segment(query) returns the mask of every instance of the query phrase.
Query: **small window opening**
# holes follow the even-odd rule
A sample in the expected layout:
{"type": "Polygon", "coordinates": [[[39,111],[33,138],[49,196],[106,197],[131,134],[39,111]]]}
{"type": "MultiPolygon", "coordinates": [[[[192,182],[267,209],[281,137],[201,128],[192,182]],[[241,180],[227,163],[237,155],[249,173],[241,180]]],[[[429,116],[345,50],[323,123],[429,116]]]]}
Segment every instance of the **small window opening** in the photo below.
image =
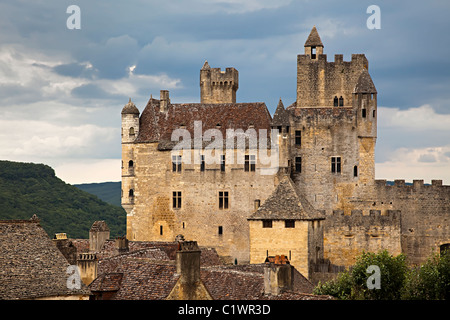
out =
{"type": "Polygon", "coordinates": [[[229,195],[228,191],[219,191],[219,209],[228,209],[229,205],[229,195]]]}
{"type": "Polygon", "coordinates": [[[205,171],[205,157],[204,155],[200,155],[200,162],[201,160],[200,166],[200,170],[201,172],[205,171]]]}
{"type": "Polygon", "coordinates": [[[365,118],[366,118],[366,109],[362,109],[362,117],[365,118]]]}
{"type": "Polygon", "coordinates": [[[295,220],[285,220],[285,228],[295,228],[295,220]]]}
{"type": "Polygon", "coordinates": [[[339,103],[338,105],[339,102],[337,96],[335,96],[334,99],[334,107],[338,107],[339,103]]]}
{"type": "Polygon", "coordinates": [[[260,206],[260,199],[256,199],[255,201],[254,199],[254,210],[257,210],[260,206]]]}
{"type": "Polygon", "coordinates": [[[223,235],[223,227],[222,226],[218,226],[218,235],[223,235]]]}
{"type": "Polygon", "coordinates": [[[272,228],[272,220],[264,220],[262,221],[263,223],[263,228],[272,228]]]}
{"type": "Polygon", "coordinates": [[[340,173],[341,171],[341,157],[331,157],[331,172],[334,173],[340,173]]]}
{"type": "Polygon", "coordinates": [[[377,117],[376,116],[376,112],[377,111],[373,110],[373,118],[377,117]]]}
{"type": "Polygon", "coordinates": [[[340,107],[344,106],[344,100],[342,96],[339,98],[339,105],[340,107]]]}
{"type": "Polygon", "coordinates": [[[256,167],[256,156],[254,155],[245,155],[244,167],[244,171],[248,172],[253,171],[255,171],[256,167]]]}
{"type": "Polygon", "coordinates": [[[172,156],[172,171],[175,172],[180,172],[182,171],[182,167],[181,160],[182,159],[181,155],[176,155],[178,156],[172,156]]]}
{"type": "Polygon", "coordinates": [[[302,159],[301,157],[295,157],[295,172],[300,173],[301,173],[301,169],[302,159]]]}
{"type": "Polygon", "coordinates": [[[173,208],[175,209],[179,209],[181,208],[182,200],[182,192],[180,191],[173,191],[173,208]]]}
{"type": "Polygon", "coordinates": [[[355,165],[353,169],[353,173],[354,177],[357,177],[358,175],[358,167],[355,165]]]}
{"type": "Polygon", "coordinates": [[[316,47],[314,46],[312,47],[311,48],[311,57],[312,59],[316,59],[316,47]]]}
{"type": "Polygon", "coordinates": [[[160,229],[160,235],[163,235],[163,227],[161,224],[160,229]]]}
{"type": "Polygon", "coordinates": [[[128,164],[129,168],[133,168],[134,164],[134,163],[131,159],[128,164]]]}
{"type": "Polygon", "coordinates": [[[134,126],[133,128],[132,126],[129,130],[129,136],[134,136],[135,134],[134,126]]]}
{"type": "Polygon", "coordinates": [[[220,168],[221,172],[225,172],[225,155],[221,155],[221,159],[220,168]]]}
{"type": "Polygon", "coordinates": [[[297,146],[301,146],[301,132],[300,130],[296,130],[295,133],[295,145],[297,146]]]}

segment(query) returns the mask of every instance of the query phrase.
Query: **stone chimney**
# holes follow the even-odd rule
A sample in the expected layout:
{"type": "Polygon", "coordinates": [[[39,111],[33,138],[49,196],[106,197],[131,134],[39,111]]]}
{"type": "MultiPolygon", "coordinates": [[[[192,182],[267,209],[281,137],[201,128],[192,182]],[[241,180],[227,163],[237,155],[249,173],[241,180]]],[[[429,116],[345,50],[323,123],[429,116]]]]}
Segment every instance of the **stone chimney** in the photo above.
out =
{"type": "Polygon", "coordinates": [[[200,258],[201,252],[196,241],[183,241],[178,243],[178,249],[176,253],[176,273],[179,274],[179,279],[170,293],[167,298],[169,300],[209,300],[213,299],[201,280],[200,275],[200,258]]]}
{"type": "Polygon", "coordinates": [[[160,90],[160,112],[167,112],[168,108],[169,103],[170,105],[169,91],[167,90],[160,90]]]}
{"type": "Polygon", "coordinates": [[[89,251],[92,252],[100,252],[105,244],[106,240],[108,240],[110,236],[110,231],[105,221],[95,221],[91,227],[90,231],[89,232],[89,251]]]}
{"type": "Polygon", "coordinates": [[[94,280],[97,278],[97,274],[98,260],[96,256],[96,254],[90,253],[82,253],[78,255],[77,263],[78,271],[79,269],[81,279],[83,283],[87,286],[94,280]]]}
{"type": "Polygon", "coordinates": [[[176,272],[180,275],[180,279],[182,283],[189,284],[193,284],[200,280],[200,258],[201,252],[198,246],[196,241],[186,241],[178,243],[178,249],[176,253],[176,272]]]}
{"type": "Polygon", "coordinates": [[[266,257],[264,272],[264,289],[266,295],[278,295],[288,290],[292,290],[293,286],[293,280],[292,267],[288,259],[283,255],[278,255],[274,256],[266,257]]]}
{"type": "Polygon", "coordinates": [[[128,240],[125,236],[121,237],[117,237],[116,240],[116,247],[120,254],[121,253],[127,252],[129,251],[129,247],[128,240]]]}
{"type": "Polygon", "coordinates": [[[75,265],[77,260],[77,249],[73,244],[67,237],[66,233],[56,233],[53,239],[53,242],[60,251],[71,265],[75,265]]]}

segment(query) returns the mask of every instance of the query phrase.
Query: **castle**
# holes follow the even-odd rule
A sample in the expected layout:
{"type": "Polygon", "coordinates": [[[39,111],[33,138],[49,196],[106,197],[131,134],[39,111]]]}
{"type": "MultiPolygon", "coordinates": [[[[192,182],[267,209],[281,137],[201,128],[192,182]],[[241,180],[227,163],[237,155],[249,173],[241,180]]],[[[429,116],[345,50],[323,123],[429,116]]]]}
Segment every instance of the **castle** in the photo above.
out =
{"type": "Polygon", "coordinates": [[[199,245],[214,247],[220,255],[230,263],[261,263],[269,256],[284,254],[301,273],[310,278],[319,272],[353,265],[359,252],[386,249],[393,255],[404,253],[411,264],[422,263],[432,252],[450,246],[450,186],[443,186],[441,180],[433,180],[430,186],[420,180],[414,180],[412,185],[406,185],[404,180],[396,180],[394,185],[388,185],[385,180],[375,180],[375,149],[377,134],[377,91],[369,73],[369,64],[364,54],[353,54],[350,61],[343,61],[343,55],[336,54],[333,62],[328,62],[320,36],[314,26],[304,45],[304,53],[297,56],[297,100],[285,108],[281,99],[272,118],[265,103],[237,103],[238,71],[233,68],[211,68],[206,61],[200,71],[200,103],[171,104],[168,90],[161,90],[159,100],[151,97],[141,114],[131,100],[122,110],[122,205],[127,213],[127,238],[132,241],[172,241],[181,233],[185,238],[198,241],[199,245]],[[266,140],[259,140],[256,146],[247,141],[242,148],[225,138],[229,129],[244,132],[267,132],[266,140]],[[195,140],[196,133],[218,132],[222,138],[195,140]],[[183,141],[188,148],[176,150],[179,139],[173,140],[174,132],[186,132],[183,141]],[[276,159],[276,171],[270,172],[273,162],[269,163],[260,155],[262,149],[276,159]],[[211,144],[228,146],[221,152],[210,152],[211,144]]]}

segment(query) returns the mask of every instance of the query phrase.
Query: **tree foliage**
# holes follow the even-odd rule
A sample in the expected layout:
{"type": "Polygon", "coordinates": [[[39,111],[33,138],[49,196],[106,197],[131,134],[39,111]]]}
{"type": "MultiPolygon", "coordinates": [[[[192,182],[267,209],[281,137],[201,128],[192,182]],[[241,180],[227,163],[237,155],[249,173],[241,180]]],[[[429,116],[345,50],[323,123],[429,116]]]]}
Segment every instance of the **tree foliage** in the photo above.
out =
{"type": "Polygon", "coordinates": [[[384,250],[377,253],[363,252],[357,259],[356,263],[351,269],[341,273],[334,279],[324,283],[319,283],[314,290],[314,294],[330,295],[342,300],[395,300],[430,299],[434,300],[443,299],[449,299],[450,295],[450,254],[440,254],[434,253],[422,266],[410,268],[407,266],[406,257],[402,254],[394,257],[384,250]],[[368,279],[373,274],[366,272],[371,264],[380,267],[380,289],[368,288],[368,279]]]}
{"type": "Polygon", "coordinates": [[[101,200],[97,197],[68,184],[56,177],[53,169],[46,165],[40,164],[0,161],[0,219],[29,219],[35,213],[41,221],[41,225],[51,237],[57,232],[66,232],[70,238],[88,238],[88,232],[93,222],[99,220],[105,220],[111,231],[111,237],[121,236],[125,234],[126,224],[126,214],[123,208],[111,205],[101,200]]]}

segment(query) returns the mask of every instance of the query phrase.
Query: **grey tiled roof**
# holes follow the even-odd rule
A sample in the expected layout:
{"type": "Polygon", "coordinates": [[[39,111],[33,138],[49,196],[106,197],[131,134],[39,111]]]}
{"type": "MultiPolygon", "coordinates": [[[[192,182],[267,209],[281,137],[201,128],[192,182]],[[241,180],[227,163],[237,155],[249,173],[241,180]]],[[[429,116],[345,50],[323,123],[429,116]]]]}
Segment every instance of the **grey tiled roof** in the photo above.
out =
{"type": "Polygon", "coordinates": [[[294,183],[289,176],[284,176],[272,194],[247,220],[260,220],[264,219],[281,220],[288,219],[301,220],[325,219],[324,215],[319,211],[314,209],[304,196],[300,194],[294,183]]]}
{"type": "Polygon", "coordinates": [[[81,289],[67,289],[67,281],[69,276],[66,272],[69,264],[62,254],[57,248],[45,231],[40,225],[37,219],[31,220],[0,220],[0,299],[9,300],[42,298],[58,296],[77,295],[88,295],[91,293],[81,281],[81,289]]]}
{"type": "Polygon", "coordinates": [[[273,117],[272,124],[274,126],[285,126],[289,125],[289,114],[285,109],[283,104],[281,98],[280,99],[278,105],[273,117]]]}
{"type": "Polygon", "coordinates": [[[317,30],[315,26],[314,25],[304,45],[306,47],[318,46],[322,46],[323,48],[323,44],[317,30]]]}
{"type": "Polygon", "coordinates": [[[360,76],[359,77],[356,85],[354,89],[353,93],[377,93],[377,91],[371,77],[366,69],[363,69],[360,76]]]}

